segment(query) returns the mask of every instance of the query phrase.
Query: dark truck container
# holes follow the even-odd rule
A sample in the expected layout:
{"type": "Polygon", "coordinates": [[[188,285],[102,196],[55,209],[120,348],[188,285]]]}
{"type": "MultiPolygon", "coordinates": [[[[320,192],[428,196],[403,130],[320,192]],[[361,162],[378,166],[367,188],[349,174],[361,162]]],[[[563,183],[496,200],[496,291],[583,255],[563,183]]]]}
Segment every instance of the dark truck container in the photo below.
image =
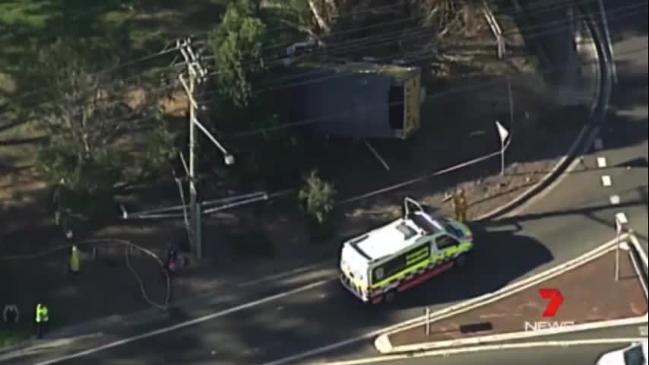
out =
{"type": "Polygon", "coordinates": [[[370,63],[352,62],[354,63],[304,64],[299,65],[299,78],[292,92],[291,102],[293,111],[292,115],[299,121],[303,121],[321,134],[366,138],[393,138],[406,139],[420,127],[420,98],[421,72],[419,68],[394,65],[383,65],[370,63]]]}

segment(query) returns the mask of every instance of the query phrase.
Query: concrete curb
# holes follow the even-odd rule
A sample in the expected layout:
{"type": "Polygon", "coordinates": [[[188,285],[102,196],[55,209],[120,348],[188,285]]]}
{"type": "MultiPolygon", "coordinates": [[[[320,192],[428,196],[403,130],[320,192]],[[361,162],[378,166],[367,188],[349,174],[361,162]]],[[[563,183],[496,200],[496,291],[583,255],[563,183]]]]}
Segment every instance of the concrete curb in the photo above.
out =
{"type": "Polygon", "coordinates": [[[629,238],[638,251],[639,254],[645,266],[649,267],[649,259],[647,254],[642,248],[642,246],[637,237],[632,233],[629,236],[629,238]]]}
{"type": "Polygon", "coordinates": [[[438,350],[432,350],[414,353],[388,355],[366,358],[329,362],[314,362],[313,365],[352,365],[373,364],[390,361],[390,362],[415,358],[430,357],[446,357],[459,354],[475,353],[479,352],[524,349],[548,347],[559,347],[590,346],[614,344],[627,344],[644,340],[644,337],[627,337],[625,338],[610,338],[558,341],[540,341],[509,344],[495,344],[475,346],[438,350]]]}
{"type": "Polygon", "coordinates": [[[647,323],[649,319],[649,314],[636,317],[577,325],[561,328],[556,328],[531,332],[516,332],[487,336],[474,337],[458,340],[441,341],[393,347],[390,353],[399,353],[430,350],[463,346],[481,345],[486,344],[511,340],[517,340],[529,338],[534,338],[562,334],[580,332],[614,327],[647,323]]]}
{"type": "MultiPolygon", "coordinates": [[[[383,334],[376,339],[375,346],[380,353],[394,353],[409,352],[470,345],[478,345],[487,343],[553,335],[576,332],[635,324],[647,323],[649,319],[649,312],[644,315],[622,319],[577,325],[563,328],[554,328],[532,332],[517,332],[475,337],[457,340],[439,341],[394,347],[389,340],[388,336],[396,332],[419,326],[424,323],[425,318],[421,318],[419,323],[406,326],[394,331],[383,334]]],[[[458,304],[463,306],[449,313],[439,313],[445,310],[434,313],[430,318],[432,322],[468,311],[501,299],[544,281],[560,275],[616,249],[618,240],[614,239],[579,257],[564,264],[535,275],[532,280],[517,288],[513,288],[515,284],[493,293],[480,301],[474,302],[470,301],[458,304]]],[[[639,252],[645,265],[649,267],[649,263],[646,259],[646,254],[635,237],[631,235],[625,235],[620,239],[629,239],[639,252]]]]}

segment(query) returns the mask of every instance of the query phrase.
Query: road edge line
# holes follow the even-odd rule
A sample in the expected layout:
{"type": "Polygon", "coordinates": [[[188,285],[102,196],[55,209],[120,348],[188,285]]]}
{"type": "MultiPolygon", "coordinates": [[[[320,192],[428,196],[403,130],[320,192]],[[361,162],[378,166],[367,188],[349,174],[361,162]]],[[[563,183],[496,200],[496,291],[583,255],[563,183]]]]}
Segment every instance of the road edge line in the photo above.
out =
{"type": "Polygon", "coordinates": [[[216,312],[172,325],[125,338],[88,349],[56,358],[37,363],[34,365],[45,365],[54,364],[59,362],[81,357],[105,350],[159,335],[165,333],[191,326],[210,320],[221,317],[270,302],[308,290],[315,288],[331,281],[332,280],[321,280],[316,282],[287,291],[269,296],[268,297],[253,301],[216,312]]]}

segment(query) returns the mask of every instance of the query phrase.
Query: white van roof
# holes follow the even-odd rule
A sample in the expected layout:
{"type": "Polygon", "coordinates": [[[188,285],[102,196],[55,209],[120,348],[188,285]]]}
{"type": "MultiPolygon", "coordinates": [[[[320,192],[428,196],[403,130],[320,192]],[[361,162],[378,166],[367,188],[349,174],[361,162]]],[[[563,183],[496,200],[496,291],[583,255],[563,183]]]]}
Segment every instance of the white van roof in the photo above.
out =
{"type": "Polygon", "coordinates": [[[372,261],[396,254],[413,244],[422,237],[445,231],[444,228],[438,221],[426,214],[421,212],[415,212],[411,218],[400,218],[386,225],[373,230],[364,235],[348,241],[348,244],[354,247],[367,261],[372,261]]]}

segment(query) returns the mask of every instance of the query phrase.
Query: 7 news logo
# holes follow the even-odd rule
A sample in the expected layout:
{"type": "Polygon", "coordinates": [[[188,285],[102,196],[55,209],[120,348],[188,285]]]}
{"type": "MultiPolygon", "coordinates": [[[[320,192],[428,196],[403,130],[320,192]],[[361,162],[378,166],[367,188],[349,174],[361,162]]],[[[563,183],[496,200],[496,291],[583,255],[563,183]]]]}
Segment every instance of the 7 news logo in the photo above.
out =
{"type": "Polygon", "coordinates": [[[558,289],[550,288],[541,288],[539,291],[539,295],[544,299],[549,300],[545,310],[542,314],[543,317],[554,317],[564,300],[562,293],[558,289]]]}
{"type": "MultiPolygon", "coordinates": [[[[542,313],[542,317],[547,318],[555,317],[564,300],[562,293],[557,288],[541,288],[539,291],[539,297],[548,301],[544,311],[542,313]]],[[[525,321],[525,331],[536,331],[546,329],[568,327],[574,325],[575,321],[541,321],[531,322],[525,321]]]]}

